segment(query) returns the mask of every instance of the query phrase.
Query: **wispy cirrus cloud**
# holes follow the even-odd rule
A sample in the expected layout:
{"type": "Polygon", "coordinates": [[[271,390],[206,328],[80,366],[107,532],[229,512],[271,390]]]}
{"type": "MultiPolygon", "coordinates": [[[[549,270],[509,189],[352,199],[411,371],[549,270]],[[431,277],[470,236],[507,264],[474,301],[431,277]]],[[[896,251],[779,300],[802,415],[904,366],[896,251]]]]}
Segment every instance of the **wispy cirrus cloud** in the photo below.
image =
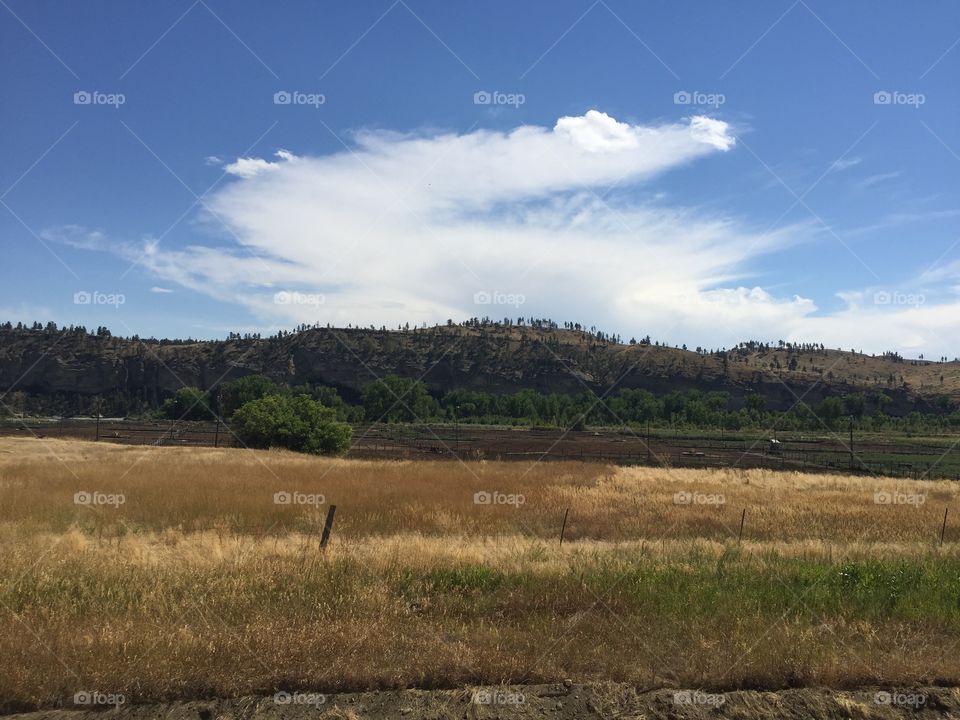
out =
{"type": "Polygon", "coordinates": [[[841,172],[861,164],[863,161],[863,157],[844,157],[835,161],[830,167],[830,172],[841,172]]]}
{"type": "Polygon", "coordinates": [[[864,189],[872,187],[881,183],[896,179],[901,176],[901,171],[892,171],[888,172],[870,175],[856,182],[856,184],[860,189],[864,189]]]}

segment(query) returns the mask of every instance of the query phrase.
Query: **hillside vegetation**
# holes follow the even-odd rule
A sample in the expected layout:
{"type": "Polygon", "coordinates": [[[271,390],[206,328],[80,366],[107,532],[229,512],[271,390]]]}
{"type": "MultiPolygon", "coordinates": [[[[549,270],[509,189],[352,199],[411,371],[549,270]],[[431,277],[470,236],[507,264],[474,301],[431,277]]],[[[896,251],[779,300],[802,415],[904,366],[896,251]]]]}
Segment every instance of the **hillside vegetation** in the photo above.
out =
{"type": "Polygon", "coordinates": [[[812,406],[831,396],[860,393],[892,415],[953,410],[960,399],[960,361],[905,360],[893,354],[875,357],[851,351],[830,350],[814,344],[794,345],[747,343],[733,349],[688,350],[644,341],[623,342],[599,332],[558,328],[542,322],[520,325],[478,323],[398,330],[306,327],[267,338],[238,336],[216,341],[178,341],[115,337],[102,327],[92,334],[84,328],[58,329],[54,326],[28,328],[0,327],[0,386],[14,390],[3,402],[13,412],[75,414],[91,412],[98,397],[106,414],[127,415],[155,409],[185,385],[207,390],[226,380],[259,373],[285,385],[325,385],[333,388],[348,402],[360,404],[363,386],[389,374],[423,381],[432,395],[461,390],[501,394],[530,389],[546,393],[574,394],[588,392],[603,396],[622,389],[644,389],[657,394],[691,390],[728,392],[737,404],[753,393],[764,396],[767,409],[785,410],[801,399],[812,406]]]}

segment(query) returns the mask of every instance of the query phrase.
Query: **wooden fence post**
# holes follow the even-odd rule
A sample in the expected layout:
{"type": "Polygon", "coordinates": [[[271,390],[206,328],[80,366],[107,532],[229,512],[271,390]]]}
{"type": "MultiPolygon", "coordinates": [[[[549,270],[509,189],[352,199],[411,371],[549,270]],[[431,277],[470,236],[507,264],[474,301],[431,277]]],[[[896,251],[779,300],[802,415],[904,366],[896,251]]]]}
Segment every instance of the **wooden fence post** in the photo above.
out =
{"type": "Polygon", "coordinates": [[[739,529],[738,538],[738,545],[740,545],[742,538],[743,531],[745,522],[746,509],[744,508],[742,512],[741,520],[739,529]]]}
{"type": "Polygon", "coordinates": [[[560,546],[562,547],[563,542],[564,538],[565,528],[567,521],[569,510],[569,508],[566,508],[565,511],[561,530],[560,539],[560,546]]]}
{"type": "Polygon", "coordinates": [[[948,512],[949,508],[945,507],[944,515],[943,520],[940,537],[940,546],[942,547],[944,541],[945,529],[946,529],[948,512]]]}
{"type": "Polygon", "coordinates": [[[336,505],[331,505],[328,511],[323,530],[320,544],[320,548],[324,553],[331,534],[336,510],[336,505]]]}

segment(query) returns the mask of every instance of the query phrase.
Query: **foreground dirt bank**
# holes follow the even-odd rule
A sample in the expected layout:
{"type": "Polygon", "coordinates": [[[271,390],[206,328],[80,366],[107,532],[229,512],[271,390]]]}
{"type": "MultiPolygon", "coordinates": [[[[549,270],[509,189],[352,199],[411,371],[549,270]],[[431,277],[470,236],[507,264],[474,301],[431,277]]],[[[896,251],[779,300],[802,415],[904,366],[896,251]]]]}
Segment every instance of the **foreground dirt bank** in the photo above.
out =
{"type": "Polygon", "coordinates": [[[779,720],[819,718],[827,719],[960,718],[960,688],[925,687],[899,688],[866,688],[844,691],[825,689],[795,689],[772,692],[742,691],[714,694],[697,691],[656,690],[644,692],[616,683],[568,684],[488,687],[448,691],[413,690],[331,694],[301,692],[262,697],[249,697],[147,705],[126,704],[123,698],[92,692],[77,698],[78,702],[90,704],[78,709],[51,710],[5,716],[10,720],[104,720],[116,718],[135,720],[161,718],[168,720],[271,720],[309,718],[316,720],[460,720],[550,718],[569,720],[584,718],[617,718],[621,720],[737,719],[764,718],[779,720]]]}

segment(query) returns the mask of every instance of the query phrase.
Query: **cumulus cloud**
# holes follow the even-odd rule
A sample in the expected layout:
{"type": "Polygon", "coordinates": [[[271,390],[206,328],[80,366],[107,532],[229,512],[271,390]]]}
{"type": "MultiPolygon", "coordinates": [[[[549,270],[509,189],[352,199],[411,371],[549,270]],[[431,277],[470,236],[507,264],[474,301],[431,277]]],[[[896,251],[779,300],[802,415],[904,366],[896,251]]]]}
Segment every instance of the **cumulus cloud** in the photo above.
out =
{"type": "MultiPolygon", "coordinates": [[[[228,173],[243,178],[251,178],[263,172],[273,170],[279,167],[278,163],[268,161],[261,158],[251,158],[239,158],[235,161],[224,166],[224,170],[228,173]]],[[[284,161],[294,160],[296,158],[288,151],[280,149],[274,155],[284,161]]]]}
{"type": "Polygon", "coordinates": [[[844,310],[825,315],[810,297],[775,297],[754,279],[757,258],[801,241],[809,227],[795,226],[764,234],[735,219],[651,200],[639,202],[622,193],[605,198],[605,188],[643,187],[657,198],[654,182],[660,175],[736,148],[732,127],[720,120],[698,116],[680,122],[645,125],[625,123],[597,110],[581,116],[560,118],[553,127],[524,126],[505,132],[479,130],[465,134],[408,134],[363,131],[350,136],[349,149],[315,158],[280,149],[271,158],[243,157],[223,166],[234,178],[205,199],[212,226],[227,225],[221,240],[185,247],[168,247],[163,243],[118,243],[113,250],[138,261],[159,280],[247,307],[257,323],[287,326],[303,322],[392,326],[487,315],[494,318],[532,316],[584,322],[622,333],[718,347],[749,338],[815,340],[878,350],[897,345],[888,328],[904,328],[904,343],[934,341],[957,308],[949,305],[922,308],[929,332],[906,331],[916,308],[864,307],[849,299],[844,310]]]}
{"type": "MultiPolygon", "coordinates": [[[[525,126],[509,131],[425,136],[365,132],[354,135],[352,150],[320,157],[300,157],[282,149],[272,158],[241,158],[224,168],[239,179],[211,197],[208,208],[228,226],[233,244],[176,249],[152,248],[142,259],[153,272],[169,281],[246,305],[262,320],[377,324],[429,322],[487,314],[498,317],[534,314],[604,321],[611,327],[650,304],[683,293],[696,294],[714,284],[742,277],[742,263],[787,241],[787,232],[762,236],[743,231],[727,218],[703,218],[686,209],[606,202],[596,192],[604,186],[637,184],[702,157],[732,149],[736,142],[727,123],[698,116],[683,122],[651,126],[631,125],[594,110],[582,116],[560,118],[553,128],[525,126]],[[277,291],[291,291],[286,297],[323,295],[325,303],[275,303],[277,291]],[[498,303],[501,294],[524,302],[498,303]]],[[[698,309],[691,306],[644,320],[667,329],[698,309]]]]}

